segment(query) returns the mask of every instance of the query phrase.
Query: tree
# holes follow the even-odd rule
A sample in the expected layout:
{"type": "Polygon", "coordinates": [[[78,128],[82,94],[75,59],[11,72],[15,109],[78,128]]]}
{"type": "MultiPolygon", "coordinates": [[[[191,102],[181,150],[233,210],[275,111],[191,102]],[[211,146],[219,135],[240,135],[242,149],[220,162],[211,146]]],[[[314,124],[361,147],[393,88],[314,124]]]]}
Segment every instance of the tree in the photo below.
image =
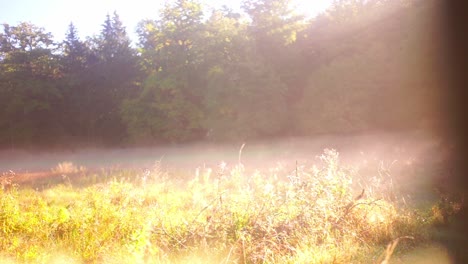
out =
{"type": "Polygon", "coordinates": [[[291,0],[245,0],[242,5],[243,9],[250,17],[252,19],[251,26],[252,35],[256,38],[258,45],[262,45],[262,48],[280,46],[284,46],[295,42],[298,32],[302,30],[304,25],[304,16],[296,13],[291,6],[291,0]]]}
{"type": "Polygon", "coordinates": [[[99,35],[82,41],[74,25],[70,24],[62,45],[55,44],[50,33],[29,23],[21,23],[15,26],[4,25],[0,38],[0,104],[4,107],[0,115],[0,144],[20,142],[52,142],[65,135],[74,140],[106,144],[119,144],[127,140],[143,142],[175,142],[205,139],[236,139],[259,138],[289,135],[312,135],[318,133],[361,131],[373,128],[390,129],[415,127],[424,122],[430,123],[434,116],[428,102],[437,102],[438,72],[436,57],[437,43],[432,36],[438,33],[429,18],[436,8],[433,1],[411,0],[386,1],[370,0],[338,0],[322,15],[307,21],[292,8],[290,0],[245,0],[242,6],[245,13],[237,13],[224,7],[206,16],[202,4],[194,0],[167,1],[156,20],[143,20],[138,27],[139,44],[134,49],[117,12],[106,16],[99,35]]]}
{"type": "Polygon", "coordinates": [[[204,42],[205,68],[206,83],[204,107],[205,111],[204,125],[210,139],[245,139],[271,136],[282,132],[285,119],[284,84],[274,73],[274,69],[265,64],[256,52],[254,39],[249,33],[247,20],[227,9],[214,11],[211,17],[206,21],[207,35],[204,42]]]}
{"type": "Polygon", "coordinates": [[[3,25],[3,31],[0,35],[1,42],[0,81],[0,104],[4,107],[0,115],[0,144],[7,144],[11,146],[18,144],[40,144],[51,143],[61,131],[60,123],[56,123],[62,98],[58,80],[60,76],[59,58],[53,54],[54,47],[52,39],[52,35],[41,28],[29,23],[23,22],[16,26],[3,25]]]}
{"type": "Polygon", "coordinates": [[[89,52],[84,42],[81,41],[78,36],[78,32],[76,28],[73,23],[70,23],[67,31],[65,40],[63,42],[63,53],[62,55],[64,59],[63,64],[67,72],[77,72],[81,70],[86,66],[86,62],[87,56],[89,52]]]}
{"type": "Polygon", "coordinates": [[[133,55],[134,51],[131,47],[131,42],[126,32],[126,30],[118,14],[114,12],[112,17],[108,14],[104,22],[102,31],[97,41],[100,58],[104,61],[109,62],[115,60],[123,59],[127,59],[133,55]]]}
{"type": "Polygon", "coordinates": [[[86,42],[80,40],[77,28],[70,22],[64,41],[62,43],[61,64],[63,68],[63,74],[61,80],[64,105],[66,105],[62,111],[62,121],[67,139],[74,142],[92,141],[92,131],[94,131],[93,125],[91,121],[94,120],[94,112],[95,108],[93,100],[94,94],[90,78],[93,75],[90,70],[93,55],[86,42]]]}
{"type": "Polygon", "coordinates": [[[308,38],[302,39],[300,45],[303,50],[305,68],[309,69],[309,76],[301,98],[296,105],[296,113],[298,128],[304,135],[346,131],[364,131],[370,129],[413,129],[432,122],[434,118],[435,100],[438,87],[435,57],[436,47],[430,39],[437,34],[430,22],[430,14],[434,9],[433,4],[407,6],[399,1],[337,1],[327,16],[322,16],[312,21],[307,30],[308,38]]]}
{"type": "Polygon", "coordinates": [[[201,5],[195,1],[185,0],[179,0],[172,3],[167,3],[161,14],[161,19],[154,21],[148,20],[141,23],[138,30],[140,38],[142,65],[147,77],[143,81],[143,91],[137,98],[127,101],[126,106],[123,111],[127,126],[135,139],[143,135],[151,137],[147,140],[160,140],[181,141],[196,138],[202,133],[201,121],[202,117],[202,103],[203,93],[201,89],[203,86],[199,68],[203,59],[201,51],[203,28],[202,20],[203,16],[201,5]],[[152,115],[142,115],[135,117],[132,108],[143,109],[152,115]],[[135,131],[134,127],[141,128],[135,131]]]}
{"type": "Polygon", "coordinates": [[[48,32],[45,32],[45,30],[27,22],[23,22],[16,26],[11,26],[8,24],[3,24],[3,30],[4,32],[1,37],[1,53],[8,53],[16,51],[23,51],[21,52],[31,51],[35,49],[46,49],[50,47],[53,43],[52,38],[52,34],[48,32]]]}
{"type": "Polygon", "coordinates": [[[108,144],[117,144],[123,142],[126,134],[125,127],[121,119],[120,108],[124,99],[129,97],[136,92],[136,88],[135,84],[139,73],[137,66],[136,54],[132,47],[123,25],[118,15],[115,11],[113,16],[107,15],[102,28],[101,34],[97,37],[88,41],[91,48],[91,53],[84,78],[90,94],[87,98],[88,102],[87,106],[89,127],[88,132],[90,138],[95,138],[99,143],[108,144]]]}
{"type": "Polygon", "coordinates": [[[253,41],[252,45],[254,54],[271,73],[270,75],[278,76],[278,80],[281,84],[277,87],[284,87],[276,91],[272,92],[277,96],[282,96],[285,103],[283,110],[288,117],[284,126],[289,128],[284,133],[294,133],[294,125],[289,122],[293,120],[293,107],[300,97],[300,89],[305,83],[304,78],[307,74],[303,65],[300,50],[297,45],[297,40],[301,38],[306,25],[305,17],[297,12],[293,9],[291,0],[247,0],[243,2],[243,9],[249,15],[251,22],[249,29],[249,36],[253,41]]]}

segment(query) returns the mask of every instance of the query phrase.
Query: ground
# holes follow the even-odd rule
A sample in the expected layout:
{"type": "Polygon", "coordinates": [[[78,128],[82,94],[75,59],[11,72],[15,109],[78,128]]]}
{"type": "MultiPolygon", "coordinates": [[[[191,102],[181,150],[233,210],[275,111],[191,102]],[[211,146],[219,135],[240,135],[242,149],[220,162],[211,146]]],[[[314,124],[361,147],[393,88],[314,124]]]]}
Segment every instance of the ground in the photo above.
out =
{"type": "Polygon", "coordinates": [[[6,227],[0,256],[13,257],[13,261],[48,261],[49,237],[60,237],[59,244],[71,251],[74,261],[102,263],[116,257],[115,252],[93,247],[89,239],[79,242],[69,239],[81,232],[87,232],[112,245],[128,248],[143,247],[146,251],[138,251],[134,261],[157,256],[161,261],[144,263],[184,262],[209,244],[215,249],[213,261],[237,262],[322,263],[332,256],[338,263],[368,261],[374,262],[384,255],[385,247],[401,237],[400,245],[395,244],[396,251],[388,254],[394,263],[450,263],[445,249],[431,240],[432,225],[427,222],[438,218],[433,211],[439,197],[435,189],[437,182],[444,181],[444,173],[449,151],[435,136],[420,132],[408,133],[378,133],[363,135],[330,135],[313,138],[293,138],[259,142],[243,142],[219,144],[205,143],[147,148],[107,149],[88,149],[54,152],[47,151],[33,152],[10,150],[0,152],[0,169],[3,173],[3,206],[11,209],[11,215],[3,220],[6,227]],[[89,223],[72,219],[84,217],[116,224],[112,230],[107,230],[109,224],[88,231],[89,223]],[[32,214],[38,222],[29,222],[13,216],[32,214]],[[128,217],[134,209],[147,211],[132,220],[128,217]],[[316,255],[321,243],[335,247],[316,255]],[[8,176],[13,180],[17,191],[9,191],[8,176]],[[45,239],[30,231],[38,228],[44,231],[45,239]],[[27,253],[17,251],[22,243],[28,243],[27,253]],[[332,253],[340,248],[350,252],[346,254],[332,253]],[[193,219],[190,226],[184,227],[186,218],[193,219]],[[31,248],[30,243],[39,239],[38,246],[31,248]],[[10,240],[17,241],[17,248],[8,244],[10,240]],[[162,213],[169,216],[166,220],[156,216],[162,213]],[[146,234],[136,240],[136,233],[146,234]],[[42,210],[44,215],[37,215],[36,210],[42,210]],[[199,242],[200,237],[212,242],[199,242]],[[153,203],[159,204],[160,208],[151,207],[153,203]],[[248,206],[242,212],[238,206],[248,206]],[[182,225],[171,231],[172,225],[182,225]]]}

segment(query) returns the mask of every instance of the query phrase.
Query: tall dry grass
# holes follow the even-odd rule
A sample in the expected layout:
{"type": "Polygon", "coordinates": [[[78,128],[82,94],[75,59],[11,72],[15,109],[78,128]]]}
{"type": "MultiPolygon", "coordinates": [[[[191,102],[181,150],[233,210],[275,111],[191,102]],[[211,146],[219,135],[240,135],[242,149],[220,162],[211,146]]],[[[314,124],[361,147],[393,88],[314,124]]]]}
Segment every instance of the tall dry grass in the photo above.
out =
{"type": "MultiPolygon", "coordinates": [[[[240,160],[232,166],[222,163],[216,168],[200,168],[187,180],[162,170],[158,164],[144,171],[116,171],[103,175],[84,175],[73,181],[68,180],[41,190],[20,187],[6,188],[2,181],[0,196],[0,258],[13,262],[54,263],[63,262],[72,263],[375,263],[387,261],[392,255],[429,240],[431,216],[394,202],[373,181],[356,183],[355,170],[340,164],[338,151],[325,150],[318,163],[310,168],[299,167],[289,172],[274,168],[268,173],[255,172],[247,174],[240,160]],[[86,186],[78,185],[80,180],[87,181],[91,179],[95,184],[86,186]]],[[[67,170],[75,166],[68,164],[67,170]]]]}

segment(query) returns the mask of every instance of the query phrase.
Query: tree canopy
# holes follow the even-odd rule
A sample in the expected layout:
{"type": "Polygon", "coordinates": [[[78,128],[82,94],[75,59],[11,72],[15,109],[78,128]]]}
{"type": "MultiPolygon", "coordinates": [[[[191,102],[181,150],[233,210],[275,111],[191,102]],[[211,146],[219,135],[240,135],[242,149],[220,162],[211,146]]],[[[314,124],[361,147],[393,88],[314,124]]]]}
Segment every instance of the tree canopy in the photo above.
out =
{"type": "Polygon", "coordinates": [[[335,1],[326,12],[310,19],[298,14],[289,0],[245,0],[239,13],[225,7],[208,12],[203,3],[193,0],[168,1],[155,19],[142,20],[137,28],[138,42],[133,45],[118,14],[106,15],[98,35],[81,40],[76,26],[70,24],[61,43],[54,41],[53,36],[44,29],[25,22],[14,25],[3,24],[3,31],[0,35],[0,103],[3,107],[0,113],[0,147],[81,144],[118,145],[209,140],[239,140],[291,136],[311,136],[323,133],[351,133],[373,129],[423,129],[436,125],[440,81],[438,73],[439,28],[433,18],[439,1],[412,0],[408,1],[346,0],[335,1]]]}

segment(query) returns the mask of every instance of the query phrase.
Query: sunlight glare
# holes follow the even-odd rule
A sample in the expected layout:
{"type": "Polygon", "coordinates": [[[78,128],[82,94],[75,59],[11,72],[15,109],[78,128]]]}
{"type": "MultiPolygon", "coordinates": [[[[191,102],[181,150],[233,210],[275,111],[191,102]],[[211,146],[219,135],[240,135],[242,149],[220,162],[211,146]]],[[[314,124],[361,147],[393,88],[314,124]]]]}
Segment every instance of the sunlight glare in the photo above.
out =
{"type": "Polygon", "coordinates": [[[291,2],[294,7],[296,8],[299,13],[303,13],[307,17],[313,17],[319,14],[324,12],[332,3],[332,0],[292,0],[291,2]]]}

